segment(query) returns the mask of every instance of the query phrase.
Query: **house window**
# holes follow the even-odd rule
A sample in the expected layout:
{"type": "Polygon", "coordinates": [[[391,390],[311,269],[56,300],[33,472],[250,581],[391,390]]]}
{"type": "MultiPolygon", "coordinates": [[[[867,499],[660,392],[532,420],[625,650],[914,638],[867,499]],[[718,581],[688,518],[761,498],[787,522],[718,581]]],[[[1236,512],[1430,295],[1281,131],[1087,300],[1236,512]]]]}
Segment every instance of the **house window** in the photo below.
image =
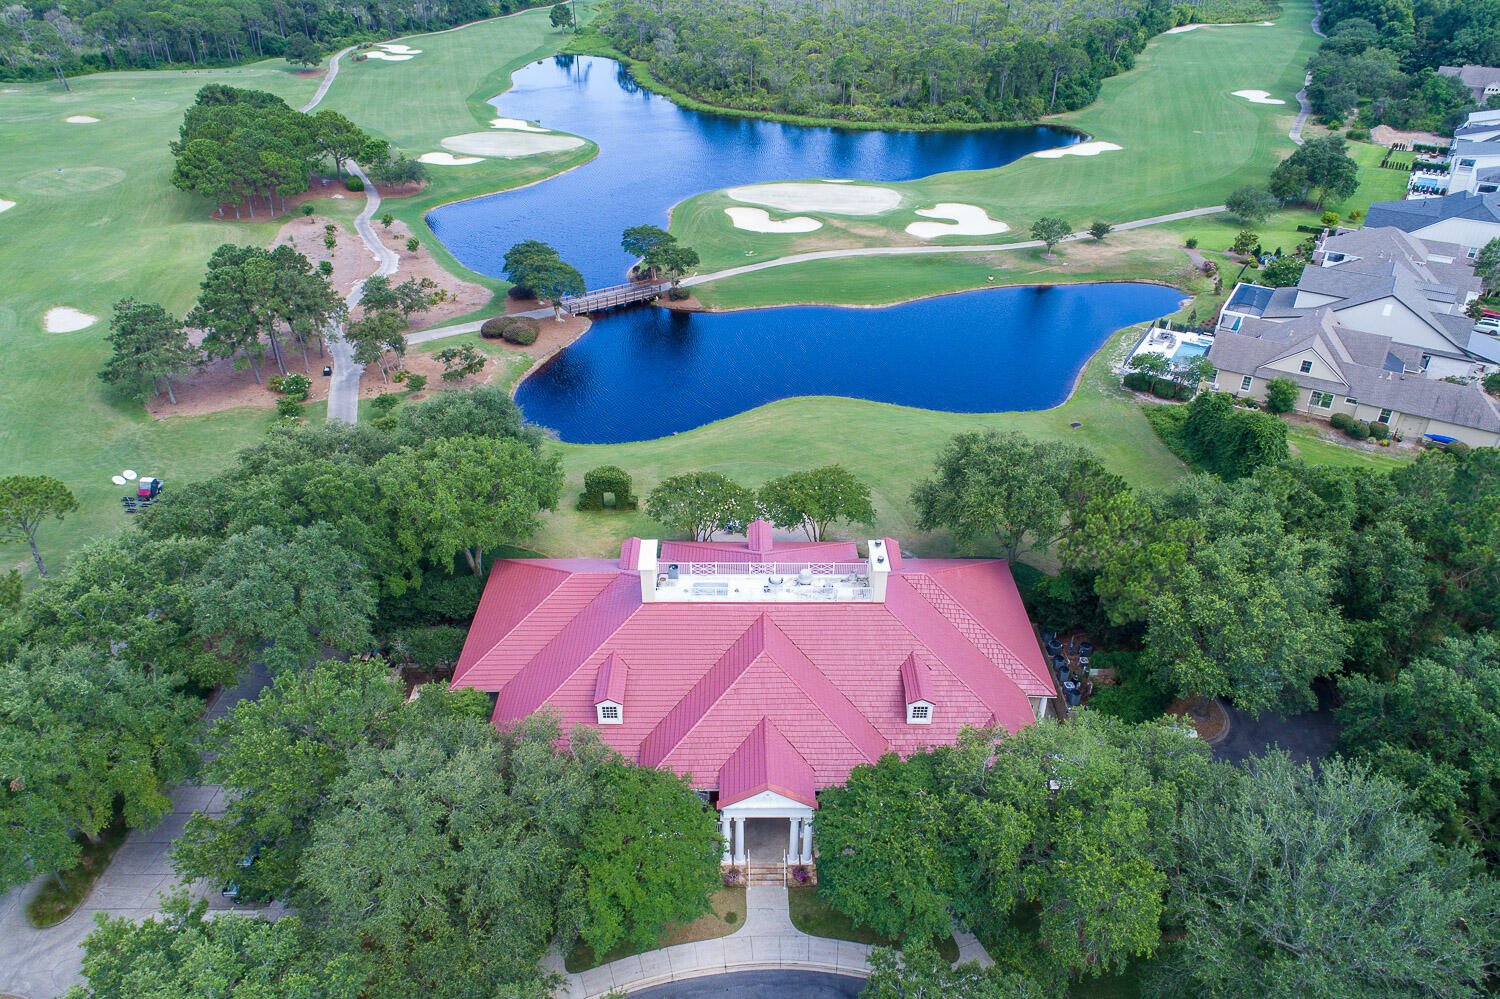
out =
{"type": "Polygon", "coordinates": [[[924,702],[909,703],[907,720],[908,724],[930,724],[932,719],[932,706],[924,702]]]}
{"type": "Polygon", "coordinates": [[[1389,425],[1393,414],[1392,409],[1386,408],[1380,411],[1379,417],[1377,422],[1383,423],[1389,425]]]}
{"type": "Polygon", "coordinates": [[[1300,368],[1300,372],[1305,374],[1311,372],[1313,368],[1313,362],[1310,360],[1305,360],[1301,362],[1300,368]]]}
{"type": "Polygon", "coordinates": [[[1345,403],[1349,405],[1353,406],[1358,404],[1356,399],[1352,397],[1345,397],[1345,403]]]}
{"type": "Polygon", "coordinates": [[[1251,389],[1253,378],[1249,375],[1244,375],[1241,380],[1240,391],[1248,391],[1251,389]]]}
{"type": "Polygon", "coordinates": [[[596,706],[597,714],[597,720],[599,724],[623,724],[621,705],[615,703],[605,702],[596,706]]]}
{"type": "Polygon", "coordinates": [[[1423,354],[1421,357],[1420,366],[1421,370],[1426,371],[1432,358],[1431,355],[1423,354]]]}
{"type": "Polygon", "coordinates": [[[1467,256],[1469,259],[1473,259],[1477,257],[1478,247],[1469,247],[1467,250],[1467,256]]]}
{"type": "Polygon", "coordinates": [[[1310,404],[1314,407],[1327,409],[1332,407],[1333,397],[1332,393],[1315,391],[1310,394],[1310,404]]]}

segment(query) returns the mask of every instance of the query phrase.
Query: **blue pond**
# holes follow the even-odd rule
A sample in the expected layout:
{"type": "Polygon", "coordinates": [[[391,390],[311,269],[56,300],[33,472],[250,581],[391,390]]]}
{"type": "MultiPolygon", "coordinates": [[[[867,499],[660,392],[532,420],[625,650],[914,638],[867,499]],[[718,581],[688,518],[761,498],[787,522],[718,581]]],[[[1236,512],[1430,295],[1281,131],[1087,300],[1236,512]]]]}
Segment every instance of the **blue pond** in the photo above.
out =
{"type": "MultiPolygon", "coordinates": [[[[877,309],[795,307],[697,315],[643,306],[599,317],[588,332],[521,383],[516,398],[529,420],[553,429],[564,442],[613,443],[652,439],[695,428],[781,398],[812,395],[836,395],[953,412],[1049,409],[1065,400],[1079,371],[1115,329],[1176,311],[1183,296],[1174,289],[1142,283],[986,289],[877,309]]],[[[859,428],[849,427],[851,445],[858,446],[859,428]]]]}
{"type": "Polygon", "coordinates": [[[878,132],[803,127],[688,111],[639,87],[622,64],[603,58],[561,56],[525,67],[513,74],[513,87],[492,101],[500,116],[536,120],[543,126],[589,138],[599,146],[599,154],[587,164],[531,186],[441,207],[426,216],[432,231],[464,265],[481,273],[501,277],[501,256],[517,241],[532,238],[548,242],[582,272],[590,288],[620,283],[632,261],[618,246],[622,231],[641,222],[666,225],[669,207],[695,194],[746,183],[814,178],[898,181],[950,171],[998,167],[1035,151],[1077,142],[1077,133],[1041,127],[957,133],[878,132]]]}

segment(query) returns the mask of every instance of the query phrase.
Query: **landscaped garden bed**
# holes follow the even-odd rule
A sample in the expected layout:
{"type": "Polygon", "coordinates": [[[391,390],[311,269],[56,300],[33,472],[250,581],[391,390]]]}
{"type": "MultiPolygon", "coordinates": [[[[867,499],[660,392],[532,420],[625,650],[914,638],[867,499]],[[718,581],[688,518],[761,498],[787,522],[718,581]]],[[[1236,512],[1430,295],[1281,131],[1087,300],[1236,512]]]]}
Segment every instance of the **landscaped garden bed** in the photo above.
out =
{"type": "MultiPolygon", "coordinates": [[[[865,928],[855,926],[850,918],[823,901],[814,887],[789,888],[789,908],[792,922],[797,929],[810,935],[878,946],[899,946],[898,942],[865,928]]],[[[957,961],[959,952],[958,946],[951,935],[936,941],[937,950],[946,960],[957,961]]]]}
{"type": "Polygon", "coordinates": [[[626,957],[646,951],[725,936],[734,932],[744,925],[746,914],[746,892],[744,887],[725,887],[715,893],[711,901],[711,912],[691,922],[670,927],[664,932],[654,946],[638,947],[627,941],[622,942],[602,955],[595,955],[592,949],[582,942],[576,943],[565,959],[566,970],[572,975],[626,957]]]}

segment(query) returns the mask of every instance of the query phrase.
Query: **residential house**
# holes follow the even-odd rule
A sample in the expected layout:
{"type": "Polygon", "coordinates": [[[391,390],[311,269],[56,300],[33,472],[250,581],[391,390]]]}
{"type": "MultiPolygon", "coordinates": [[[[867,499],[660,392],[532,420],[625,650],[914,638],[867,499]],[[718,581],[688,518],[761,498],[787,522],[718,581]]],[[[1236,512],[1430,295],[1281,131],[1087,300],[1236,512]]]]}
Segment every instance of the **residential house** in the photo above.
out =
{"type": "Polygon", "coordinates": [[[1440,66],[1437,71],[1439,75],[1456,78],[1468,89],[1474,102],[1482,106],[1492,97],[1500,94],[1500,68],[1475,65],[1465,65],[1460,67],[1450,66],[1440,66]]]}
{"type": "Polygon", "coordinates": [[[1343,412],[1359,421],[1388,424],[1392,432],[1409,437],[1425,436],[1441,442],[1460,441],[1471,446],[1500,446],[1500,403],[1475,384],[1459,384],[1423,376],[1419,350],[1380,335],[1343,327],[1334,311],[1327,307],[1281,322],[1245,318],[1234,331],[1219,331],[1207,356],[1218,369],[1217,389],[1264,402],[1271,379],[1290,378],[1300,387],[1295,410],[1324,418],[1343,412]]]}
{"type": "Polygon", "coordinates": [[[1281,324],[1328,309],[1342,327],[1387,337],[1400,346],[1413,348],[1417,361],[1411,370],[1439,379],[1446,377],[1473,378],[1500,365],[1500,341],[1474,331],[1474,322],[1463,312],[1482,287],[1462,246],[1417,240],[1397,228],[1385,227],[1338,231],[1323,240],[1295,287],[1273,288],[1242,284],[1234,290],[1220,314],[1216,332],[1237,332],[1246,318],[1281,324]]]}
{"type": "Polygon", "coordinates": [[[963,727],[1000,726],[1013,733],[1053,712],[1057,689],[1005,560],[912,559],[891,539],[872,539],[863,558],[853,542],[774,541],[770,525],[757,520],[742,543],[698,543],[628,539],[618,560],[580,559],[499,560],[492,570],[452,682],[495,694],[494,723],[504,726],[548,706],[568,726],[592,726],[609,746],[638,765],[669,768],[685,776],[719,812],[725,839],[724,863],[811,861],[818,791],[845,782],[853,768],[889,753],[907,754],[954,742],[963,727]],[[775,855],[755,857],[747,844],[747,822],[752,843],[779,842],[775,855]]]}
{"type": "Polygon", "coordinates": [[[1365,218],[1365,228],[1395,228],[1424,241],[1430,240],[1463,246],[1470,256],[1492,239],[1500,238],[1500,194],[1455,193],[1444,197],[1380,202],[1372,204],[1365,218]]]}

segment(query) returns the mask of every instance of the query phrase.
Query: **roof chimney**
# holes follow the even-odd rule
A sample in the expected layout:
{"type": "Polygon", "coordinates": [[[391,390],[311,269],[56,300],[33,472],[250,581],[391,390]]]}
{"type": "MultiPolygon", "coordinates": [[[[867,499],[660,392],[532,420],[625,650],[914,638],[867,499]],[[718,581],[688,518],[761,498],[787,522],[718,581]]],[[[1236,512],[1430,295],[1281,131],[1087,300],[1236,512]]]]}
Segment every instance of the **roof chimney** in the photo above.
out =
{"type": "Polygon", "coordinates": [[[772,525],[766,521],[758,519],[750,523],[747,530],[748,549],[752,552],[763,554],[771,552],[773,548],[772,525]]]}
{"type": "Polygon", "coordinates": [[[640,578],[642,603],[655,601],[658,570],[658,542],[653,539],[641,539],[639,545],[635,569],[640,578]]]}
{"type": "Polygon", "coordinates": [[[886,539],[870,539],[868,543],[867,568],[869,581],[874,601],[883,603],[886,598],[887,583],[892,566],[891,549],[888,548],[886,539]]]}

